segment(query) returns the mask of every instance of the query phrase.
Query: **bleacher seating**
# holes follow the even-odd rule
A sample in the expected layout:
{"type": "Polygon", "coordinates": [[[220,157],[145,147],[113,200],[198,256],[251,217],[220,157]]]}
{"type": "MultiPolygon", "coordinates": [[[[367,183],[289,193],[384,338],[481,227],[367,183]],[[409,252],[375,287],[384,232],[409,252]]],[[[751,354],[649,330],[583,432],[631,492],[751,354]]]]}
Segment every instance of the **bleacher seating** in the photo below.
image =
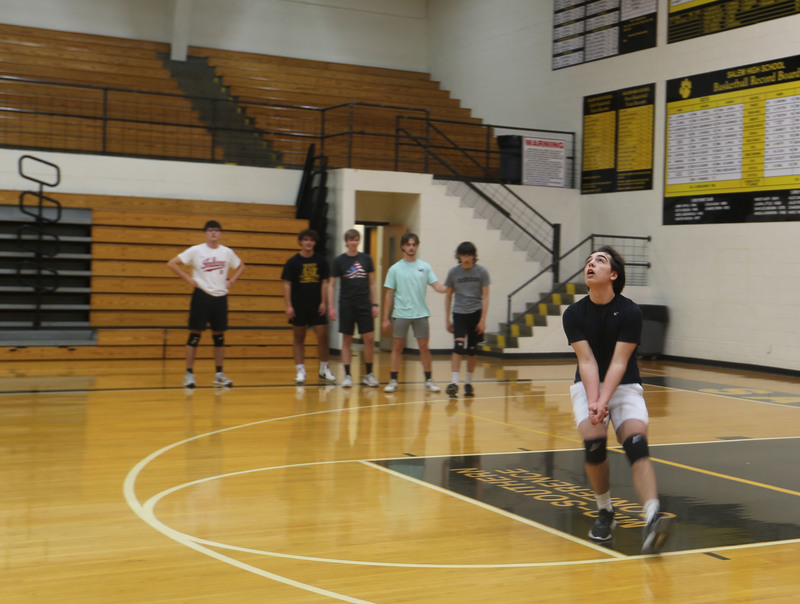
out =
{"type": "MultiPolygon", "coordinates": [[[[294,219],[294,207],[257,204],[94,195],[58,194],[57,199],[66,207],[92,209],[92,238],[90,324],[97,332],[97,346],[40,346],[0,348],[0,360],[70,359],[75,360],[156,358],[179,359],[184,357],[190,292],[188,286],[167,268],[166,262],[191,245],[203,242],[202,226],[208,218],[219,219],[224,229],[222,243],[233,248],[246,264],[246,270],[236,284],[229,301],[230,328],[226,336],[227,358],[285,358],[291,356],[292,334],[287,328],[280,275],[283,264],[297,249],[296,233],[307,226],[307,221],[294,219]]],[[[17,204],[19,191],[0,191],[0,206],[17,204]]],[[[211,345],[198,348],[198,358],[210,358],[213,352],[211,345]]]]}
{"type": "Polygon", "coordinates": [[[11,78],[0,79],[0,145],[30,148],[49,148],[92,153],[110,153],[136,156],[211,159],[219,156],[209,132],[156,53],[169,51],[168,44],[0,24],[0,74],[11,78]],[[46,81],[46,85],[26,80],[46,81]]]}
{"type": "MultiPolygon", "coordinates": [[[[216,70],[221,82],[259,127],[272,138],[276,150],[295,163],[300,163],[308,143],[307,136],[318,137],[321,133],[321,117],[319,109],[341,105],[338,109],[325,111],[326,135],[354,131],[352,142],[341,136],[325,141],[325,150],[330,167],[352,167],[391,170],[395,168],[395,138],[398,115],[446,120],[435,124],[444,134],[429,131],[419,122],[404,120],[401,124],[421,139],[429,135],[431,144],[446,147],[459,146],[473,151],[473,155],[487,149],[487,133],[480,120],[474,117],[425,73],[291,58],[190,46],[189,53],[192,57],[205,58],[216,70]],[[364,104],[352,107],[346,106],[353,102],[364,104]]],[[[461,153],[450,149],[434,149],[441,158],[465,175],[481,177],[487,176],[461,153]]],[[[401,171],[424,171],[424,155],[419,148],[404,147],[401,151],[401,171]]],[[[437,158],[429,157],[428,161],[437,164],[437,158]]]]}

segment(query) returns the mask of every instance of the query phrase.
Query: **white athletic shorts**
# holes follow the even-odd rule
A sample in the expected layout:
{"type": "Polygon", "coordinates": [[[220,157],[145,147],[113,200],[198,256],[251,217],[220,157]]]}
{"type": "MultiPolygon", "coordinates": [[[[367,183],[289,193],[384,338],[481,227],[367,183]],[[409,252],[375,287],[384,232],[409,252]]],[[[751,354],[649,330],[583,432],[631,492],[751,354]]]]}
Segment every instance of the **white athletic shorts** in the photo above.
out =
{"type": "MultiPolygon", "coordinates": [[[[606,421],[610,420],[616,431],[627,419],[637,419],[648,425],[649,417],[643,395],[643,387],[637,383],[619,385],[609,401],[608,405],[609,411],[609,416],[606,421]]],[[[576,426],[589,418],[588,402],[586,392],[582,381],[571,384],[570,391],[573,404],[573,413],[576,426]]]]}

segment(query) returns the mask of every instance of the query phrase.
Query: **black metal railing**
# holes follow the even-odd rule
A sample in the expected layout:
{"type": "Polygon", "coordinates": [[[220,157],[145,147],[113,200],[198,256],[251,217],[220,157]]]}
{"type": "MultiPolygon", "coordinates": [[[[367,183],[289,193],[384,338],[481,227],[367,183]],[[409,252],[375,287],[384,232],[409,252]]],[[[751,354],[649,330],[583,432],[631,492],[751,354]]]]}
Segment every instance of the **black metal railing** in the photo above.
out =
{"type": "Polygon", "coordinates": [[[612,245],[625,259],[627,285],[643,286],[648,284],[649,248],[650,236],[635,236],[596,234],[591,234],[562,254],[551,264],[545,267],[507,295],[507,324],[514,323],[513,301],[515,297],[521,294],[530,295],[534,285],[541,288],[535,295],[537,299],[542,295],[546,297],[561,290],[563,286],[571,282],[583,273],[584,261],[592,251],[603,245],[612,245]],[[564,278],[559,279],[558,274],[559,269],[570,265],[574,271],[564,278]],[[550,274],[553,280],[542,286],[542,279],[550,274]]]}
{"type": "Polygon", "coordinates": [[[239,97],[220,99],[165,92],[137,90],[41,80],[11,76],[0,76],[0,146],[16,148],[210,162],[232,162],[244,165],[274,165],[302,168],[309,143],[315,145],[329,159],[329,168],[351,168],[430,173],[436,176],[454,176],[444,162],[451,164],[466,178],[496,182],[501,180],[503,162],[510,154],[498,146],[498,136],[511,134],[561,137],[565,141],[567,166],[564,186],[575,187],[575,133],[522,128],[433,118],[427,108],[354,102],[325,107],[273,103],[239,97]],[[225,114],[221,106],[234,102],[246,117],[244,127],[235,126],[218,116],[225,114]],[[257,140],[257,145],[237,145],[237,154],[226,153],[225,145],[236,139],[257,140]]]}

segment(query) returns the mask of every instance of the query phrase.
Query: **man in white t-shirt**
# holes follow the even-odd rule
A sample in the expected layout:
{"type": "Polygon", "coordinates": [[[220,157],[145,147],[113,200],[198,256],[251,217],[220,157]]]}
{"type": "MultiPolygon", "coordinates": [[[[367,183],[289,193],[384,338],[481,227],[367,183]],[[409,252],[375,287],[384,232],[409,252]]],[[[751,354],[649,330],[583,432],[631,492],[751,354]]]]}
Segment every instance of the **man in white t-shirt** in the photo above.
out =
{"type": "Polygon", "coordinates": [[[187,369],[184,379],[184,387],[195,388],[193,368],[200,336],[208,324],[211,328],[214,347],[214,356],[216,371],[213,384],[217,386],[231,387],[234,383],[223,374],[224,350],[224,332],[227,328],[228,311],[227,304],[227,295],[231,287],[243,272],[245,265],[231,249],[219,243],[222,231],[220,223],[214,220],[208,220],[204,227],[206,242],[189,248],[171,260],[167,264],[172,271],[194,288],[191,301],[189,323],[189,336],[186,347],[186,363],[187,369]],[[182,269],[182,265],[193,267],[191,276],[182,269]]]}

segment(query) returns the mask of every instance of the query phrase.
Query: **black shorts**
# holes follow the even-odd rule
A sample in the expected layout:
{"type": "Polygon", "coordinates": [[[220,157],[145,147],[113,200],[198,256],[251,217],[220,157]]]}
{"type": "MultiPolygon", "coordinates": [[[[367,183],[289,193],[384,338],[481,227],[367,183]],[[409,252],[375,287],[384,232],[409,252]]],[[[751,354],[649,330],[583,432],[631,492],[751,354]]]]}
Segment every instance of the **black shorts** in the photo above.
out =
{"type": "Polygon", "coordinates": [[[453,313],[453,332],[454,338],[466,338],[465,349],[474,349],[482,337],[475,331],[480,321],[482,311],[477,311],[473,313],[465,314],[453,313]]]}
{"type": "Polygon", "coordinates": [[[326,314],[320,315],[318,311],[318,306],[312,307],[295,307],[295,317],[289,320],[289,323],[294,326],[309,326],[326,325],[328,322],[326,314]]]}
{"type": "Polygon", "coordinates": [[[218,332],[227,330],[228,311],[227,296],[212,296],[197,287],[193,292],[191,300],[189,320],[189,330],[202,331],[209,325],[212,331],[218,332]]]}
{"type": "Polygon", "coordinates": [[[365,306],[340,305],[339,314],[339,333],[347,335],[353,335],[357,324],[359,334],[370,333],[374,331],[374,319],[372,316],[372,305],[365,306]]]}

